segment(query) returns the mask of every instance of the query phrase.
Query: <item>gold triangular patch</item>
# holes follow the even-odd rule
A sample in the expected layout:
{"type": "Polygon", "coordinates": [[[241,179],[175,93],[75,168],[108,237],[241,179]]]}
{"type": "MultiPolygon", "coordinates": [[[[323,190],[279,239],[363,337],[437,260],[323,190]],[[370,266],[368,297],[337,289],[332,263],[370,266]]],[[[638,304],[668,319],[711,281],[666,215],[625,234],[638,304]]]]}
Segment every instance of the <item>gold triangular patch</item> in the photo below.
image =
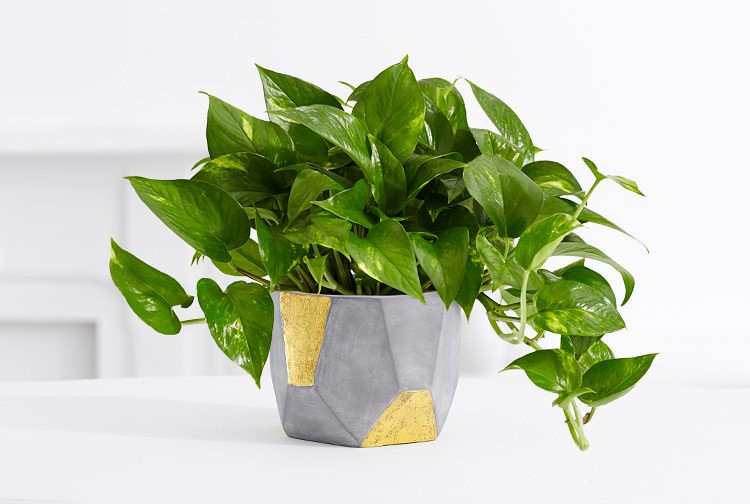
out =
{"type": "Polygon", "coordinates": [[[435,417],[431,393],[427,390],[410,390],[400,392],[396,398],[385,410],[362,442],[361,447],[372,447],[396,444],[430,441],[436,439],[437,433],[435,417]]]}

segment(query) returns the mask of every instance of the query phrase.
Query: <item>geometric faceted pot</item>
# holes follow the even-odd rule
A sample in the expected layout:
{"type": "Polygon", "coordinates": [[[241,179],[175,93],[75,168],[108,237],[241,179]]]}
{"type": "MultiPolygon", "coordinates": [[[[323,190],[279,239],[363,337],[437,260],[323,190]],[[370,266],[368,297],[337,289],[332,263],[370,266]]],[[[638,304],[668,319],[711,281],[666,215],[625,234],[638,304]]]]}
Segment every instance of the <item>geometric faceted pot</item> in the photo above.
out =
{"type": "Polygon", "coordinates": [[[290,437],[332,444],[356,447],[369,447],[434,440],[444,425],[458,383],[458,358],[461,311],[455,302],[447,311],[437,292],[424,292],[426,305],[409,296],[365,296],[321,295],[291,292],[274,292],[275,317],[270,357],[271,374],[279,412],[284,431],[290,437]]]}

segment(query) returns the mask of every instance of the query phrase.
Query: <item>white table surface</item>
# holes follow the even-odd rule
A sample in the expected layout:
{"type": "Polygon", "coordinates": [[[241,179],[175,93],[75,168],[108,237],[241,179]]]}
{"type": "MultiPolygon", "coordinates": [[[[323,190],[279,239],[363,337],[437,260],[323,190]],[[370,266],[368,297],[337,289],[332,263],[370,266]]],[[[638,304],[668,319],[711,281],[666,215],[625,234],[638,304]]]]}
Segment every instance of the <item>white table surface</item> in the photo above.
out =
{"type": "Polygon", "coordinates": [[[369,449],[344,448],[288,439],[281,429],[269,380],[260,391],[245,377],[160,378],[0,384],[0,503],[96,502],[161,503],[318,503],[484,502],[695,503],[750,502],[750,388],[710,388],[642,383],[630,395],[598,411],[587,431],[592,447],[580,454],[568,437],[560,409],[549,407],[554,396],[531,388],[521,373],[462,377],[451,412],[441,436],[436,442],[369,449]]]}

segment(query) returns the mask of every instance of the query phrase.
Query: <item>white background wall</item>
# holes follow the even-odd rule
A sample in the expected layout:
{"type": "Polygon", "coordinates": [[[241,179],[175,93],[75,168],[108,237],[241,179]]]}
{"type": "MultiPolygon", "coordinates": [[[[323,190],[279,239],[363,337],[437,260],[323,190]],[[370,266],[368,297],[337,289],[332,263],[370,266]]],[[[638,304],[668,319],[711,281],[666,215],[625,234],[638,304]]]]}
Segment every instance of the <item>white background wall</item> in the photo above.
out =
{"type": "MultiPolygon", "coordinates": [[[[638,278],[634,298],[622,311],[630,329],[609,339],[619,355],[660,351],[654,374],[662,379],[691,382],[750,383],[748,331],[743,321],[748,301],[746,194],[750,179],[745,153],[748,134],[750,71],[748,65],[750,3],[742,1],[505,2],[391,1],[367,2],[336,1],[214,2],[180,1],[10,1],[0,3],[0,298],[6,300],[0,320],[31,319],[34,311],[56,313],[49,303],[72,308],[77,298],[49,299],[55,284],[90,282],[104,293],[89,311],[100,313],[117,310],[126,322],[112,323],[112,337],[122,344],[123,372],[145,374],[221,371],[225,368],[198,328],[176,338],[153,335],[126,315],[107,281],[107,237],[113,233],[142,257],[187,282],[200,275],[183,269],[191,253],[138,206],[119,177],[126,172],[154,177],[184,174],[204,150],[205,98],[195,92],[205,89],[255,114],[263,113],[262,93],[253,62],[304,78],[342,95],[347,92],[337,81],[361,82],[408,53],[417,77],[468,77],[506,100],[518,112],[546,157],[564,162],[585,180],[590,180],[578,159],[582,154],[595,160],[603,170],[637,179],[647,199],[604,185],[591,205],[649,244],[649,255],[636,243],[607,230],[590,230],[588,239],[628,266],[638,278]],[[29,285],[32,277],[47,294],[44,307],[27,308],[34,295],[19,301],[14,289],[29,285]]],[[[465,368],[494,371],[513,353],[491,335],[480,315],[465,336],[465,368]]],[[[472,125],[489,125],[466,92],[472,125]]]]}

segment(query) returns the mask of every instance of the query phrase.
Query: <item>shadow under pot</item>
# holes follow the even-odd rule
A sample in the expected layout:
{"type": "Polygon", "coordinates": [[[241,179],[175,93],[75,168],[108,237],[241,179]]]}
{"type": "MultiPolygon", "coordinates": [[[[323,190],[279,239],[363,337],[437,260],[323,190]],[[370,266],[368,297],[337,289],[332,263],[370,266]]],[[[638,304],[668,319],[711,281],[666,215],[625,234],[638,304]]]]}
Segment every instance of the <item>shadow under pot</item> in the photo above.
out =
{"type": "Polygon", "coordinates": [[[461,311],[455,303],[447,310],[436,292],[425,293],[426,304],[408,296],[363,296],[321,295],[292,292],[274,292],[275,318],[270,357],[271,374],[280,417],[285,433],[293,438],[354,447],[370,447],[435,440],[444,425],[458,381],[458,358],[461,311]]]}

